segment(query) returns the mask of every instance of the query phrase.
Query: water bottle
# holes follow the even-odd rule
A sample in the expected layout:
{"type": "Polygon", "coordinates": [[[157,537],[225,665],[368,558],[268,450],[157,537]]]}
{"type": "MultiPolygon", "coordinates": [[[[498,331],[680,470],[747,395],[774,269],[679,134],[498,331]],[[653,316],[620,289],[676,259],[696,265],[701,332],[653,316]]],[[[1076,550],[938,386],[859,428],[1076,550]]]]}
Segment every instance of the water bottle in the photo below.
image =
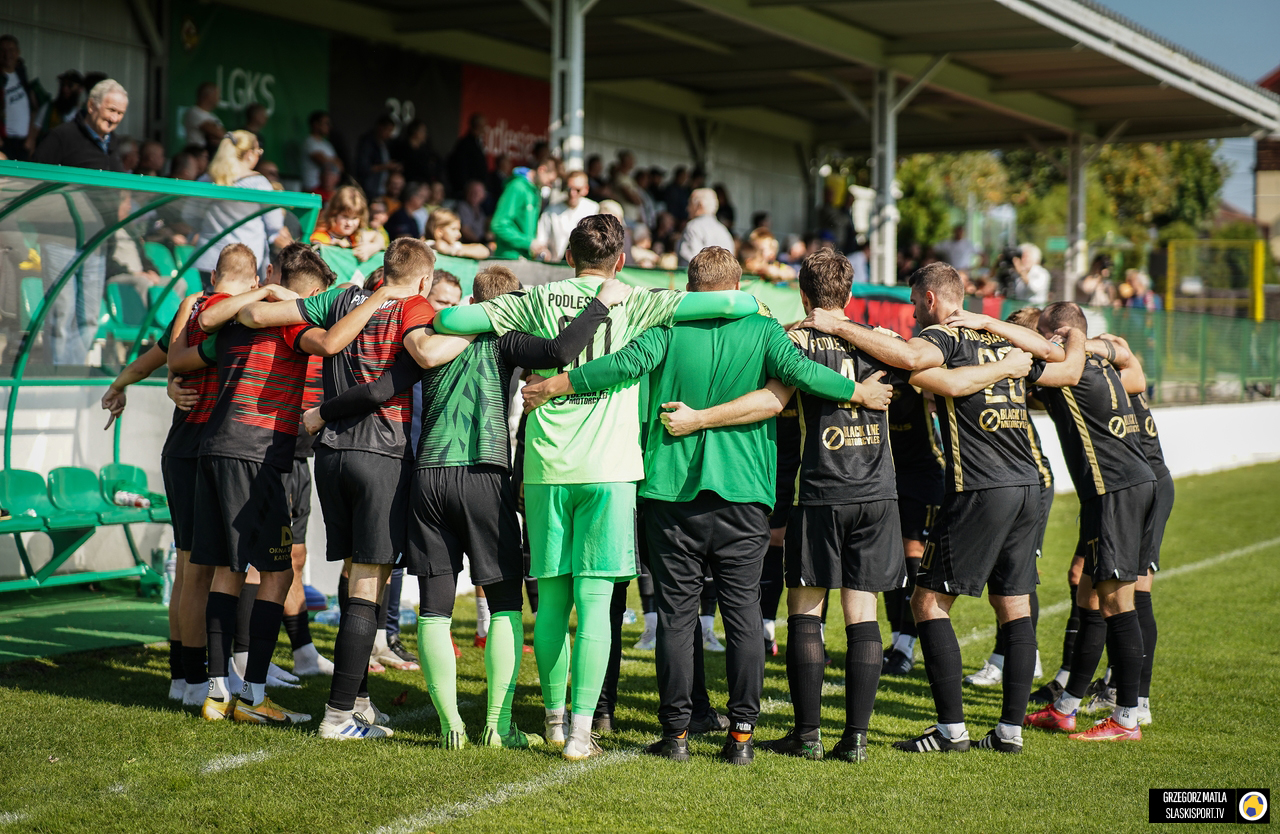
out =
{"type": "Polygon", "coordinates": [[[171,544],[164,563],[162,597],[162,601],[165,606],[169,608],[176,576],[177,554],[176,542],[171,544]]]}
{"type": "Polygon", "coordinates": [[[623,625],[628,625],[636,623],[637,619],[636,612],[632,609],[628,608],[625,609],[622,618],[623,625]]]}
{"type": "Polygon", "coordinates": [[[325,625],[338,625],[341,617],[341,610],[335,603],[327,609],[316,614],[314,618],[314,622],[325,625]]]}
{"type": "Polygon", "coordinates": [[[145,509],[151,506],[150,499],[142,495],[135,493],[122,490],[118,490],[113,497],[114,503],[119,506],[145,509]]]}

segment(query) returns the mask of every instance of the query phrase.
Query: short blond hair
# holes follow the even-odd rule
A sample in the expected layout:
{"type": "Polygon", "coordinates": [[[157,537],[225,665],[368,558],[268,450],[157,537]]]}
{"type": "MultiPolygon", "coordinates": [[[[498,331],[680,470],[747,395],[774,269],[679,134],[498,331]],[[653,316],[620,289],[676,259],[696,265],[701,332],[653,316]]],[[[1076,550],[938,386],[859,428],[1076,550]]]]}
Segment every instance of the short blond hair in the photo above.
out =
{"type": "Polygon", "coordinates": [[[477,272],[474,278],[472,294],[474,303],[480,303],[516,290],[520,288],[520,283],[514,272],[507,267],[495,264],[477,272]]]}
{"type": "Polygon", "coordinates": [[[215,269],[220,279],[251,280],[257,278],[257,258],[253,251],[244,243],[232,243],[225,246],[219,254],[215,269]]]}
{"type": "Polygon", "coordinates": [[[741,280],[742,268],[734,254],[721,247],[712,246],[705,248],[691,259],[688,268],[688,287],[691,292],[731,289],[741,280]]]}
{"type": "Polygon", "coordinates": [[[386,250],[383,263],[384,276],[387,283],[398,286],[424,277],[430,281],[434,276],[435,252],[420,239],[403,237],[393,240],[386,250]]]}

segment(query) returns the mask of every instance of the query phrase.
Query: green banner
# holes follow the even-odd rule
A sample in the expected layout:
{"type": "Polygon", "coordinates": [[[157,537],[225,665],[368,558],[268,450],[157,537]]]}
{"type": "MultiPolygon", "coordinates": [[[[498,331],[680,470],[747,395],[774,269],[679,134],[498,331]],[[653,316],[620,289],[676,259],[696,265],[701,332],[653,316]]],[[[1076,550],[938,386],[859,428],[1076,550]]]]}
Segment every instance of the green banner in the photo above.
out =
{"type": "Polygon", "coordinates": [[[312,111],[328,108],[329,34],[322,30],[224,6],[181,0],[174,0],[171,9],[168,145],[171,153],[186,145],[183,116],[194,103],[198,85],[207,81],[218,85],[221,99],[214,113],[228,130],[244,127],[244,110],[254,102],[265,105],[269,119],[261,134],[266,159],[276,162],[283,177],[298,176],[302,143],[308,134],[307,118],[312,111]]]}

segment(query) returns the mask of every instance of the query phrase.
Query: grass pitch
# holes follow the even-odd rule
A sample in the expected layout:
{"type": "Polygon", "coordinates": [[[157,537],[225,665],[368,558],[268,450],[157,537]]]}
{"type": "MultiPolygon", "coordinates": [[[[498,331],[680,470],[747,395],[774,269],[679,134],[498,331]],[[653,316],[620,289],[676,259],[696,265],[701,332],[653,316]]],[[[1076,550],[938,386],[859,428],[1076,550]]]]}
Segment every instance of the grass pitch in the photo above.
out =
{"type": "MultiPolygon", "coordinates": [[[[749,768],[732,768],[714,759],[722,737],[696,739],[690,763],[649,760],[635,752],[657,734],[653,653],[632,650],[641,625],[625,627],[618,733],[603,740],[608,756],[573,766],[552,753],[470,749],[451,754],[439,749],[439,730],[420,673],[389,672],[370,681],[374,701],[393,716],[397,737],[386,742],[345,744],[318,740],[313,722],[294,731],[202,721],[166,702],[167,654],[159,647],[123,648],[0,666],[0,832],[260,831],[265,832],[725,831],[992,830],[1042,831],[1147,829],[1147,788],[1260,788],[1280,785],[1274,705],[1280,692],[1280,644],[1272,629],[1280,614],[1280,463],[1180,480],[1154,595],[1160,631],[1152,699],[1154,721],[1140,744],[1084,745],[1039,731],[1027,731],[1024,755],[1007,757],[978,751],[950,756],[898,754],[887,743],[919,733],[934,719],[924,670],[882,681],[870,733],[871,759],[863,765],[788,759],[761,753],[749,768]]],[[[1046,674],[1058,666],[1067,592],[1065,572],[1075,538],[1076,501],[1059,495],[1053,510],[1042,570],[1040,636],[1046,674]]],[[[458,695],[473,738],[483,726],[483,651],[471,647],[473,607],[461,599],[454,633],[463,647],[458,695]]],[[[984,601],[960,600],[953,611],[969,672],[991,651],[993,615],[984,601]]],[[[834,744],[842,726],[843,635],[833,611],[823,716],[826,741],[834,744]]],[[[791,718],[782,656],[768,659],[759,739],[784,733],[791,718]]],[[[525,654],[516,706],[519,726],[540,732],[542,713],[532,655],[525,654]]],[[[999,718],[999,689],[965,689],[970,736],[980,737],[999,718]]],[[[312,678],[300,690],[273,693],[289,709],[321,713],[329,683],[312,678]]],[[[713,703],[725,704],[723,655],[708,655],[707,668],[713,703]]],[[[335,629],[314,626],[318,646],[329,654],[335,629]]],[[[275,659],[287,668],[289,653],[282,648],[275,659]]]]}

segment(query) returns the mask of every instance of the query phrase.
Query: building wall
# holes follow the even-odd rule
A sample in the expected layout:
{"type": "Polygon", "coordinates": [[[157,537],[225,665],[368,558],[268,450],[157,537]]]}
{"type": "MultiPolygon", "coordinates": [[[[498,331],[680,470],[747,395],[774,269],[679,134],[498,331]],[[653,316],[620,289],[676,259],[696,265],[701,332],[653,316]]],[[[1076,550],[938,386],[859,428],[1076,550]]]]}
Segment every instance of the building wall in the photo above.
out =
{"type": "Polygon", "coordinates": [[[1270,227],[1270,249],[1273,257],[1280,261],[1280,136],[1258,141],[1255,182],[1255,216],[1258,222],[1270,227]]]}
{"type": "Polygon", "coordinates": [[[69,68],[83,72],[104,71],[122,84],[130,94],[130,106],[117,135],[139,137],[144,135],[148,53],[126,0],[43,0],[32,2],[0,2],[0,32],[17,36],[31,78],[38,78],[50,95],[56,95],[58,87],[57,76],[69,68]]]}

